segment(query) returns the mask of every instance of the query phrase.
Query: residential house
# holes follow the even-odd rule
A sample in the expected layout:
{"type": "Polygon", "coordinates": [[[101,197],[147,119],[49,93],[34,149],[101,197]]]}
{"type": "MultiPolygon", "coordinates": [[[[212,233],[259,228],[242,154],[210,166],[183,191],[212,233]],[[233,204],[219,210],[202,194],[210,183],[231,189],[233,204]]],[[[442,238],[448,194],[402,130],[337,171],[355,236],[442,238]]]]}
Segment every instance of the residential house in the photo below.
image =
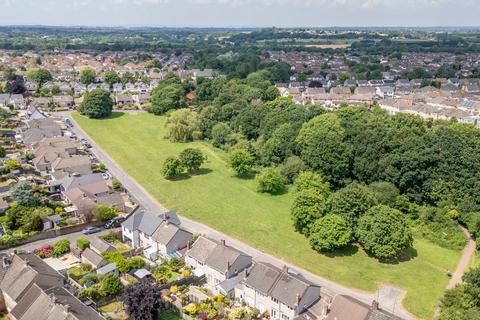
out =
{"type": "Polygon", "coordinates": [[[31,100],[30,105],[36,108],[48,108],[50,105],[50,99],[49,99],[45,97],[36,97],[31,100]]]}
{"type": "Polygon", "coordinates": [[[62,158],[64,157],[59,157],[52,162],[51,167],[52,172],[60,172],[68,174],[72,174],[76,173],[83,174],[87,174],[91,173],[91,161],[89,157],[85,155],[73,155],[73,156],[62,158]]]}
{"type": "Polygon", "coordinates": [[[131,95],[121,94],[117,94],[115,97],[115,104],[120,106],[130,104],[134,104],[135,102],[132,96],[131,95]]]}
{"type": "Polygon", "coordinates": [[[258,262],[252,267],[250,271],[245,271],[243,279],[235,288],[235,296],[253,308],[257,308],[262,313],[266,311],[270,314],[271,319],[292,320],[309,309],[314,304],[320,299],[320,287],[307,280],[300,275],[289,272],[286,265],[282,270],[268,263],[258,262]]]}
{"type": "Polygon", "coordinates": [[[377,87],[376,91],[378,96],[385,99],[386,98],[393,98],[395,93],[395,88],[391,86],[380,86],[382,87],[377,87]]]}
{"type": "Polygon", "coordinates": [[[50,171],[52,170],[52,164],[59,158],[67,158],[77,153],[77,148],[75,142],[71,139],[67,137],[53,137],[51,138],[44,138],[36,144],[37,147],[32,151],[35,157],[32,161],[37,171],[41,172],[50,171]]]}
{"type": "Polygon", "coordinates": [[[65,108],[69,108],[73,107],[74,103],[72,96],[67,95],[63,95],[61,96],[53,96],[53,105],[65,108]]]}
{"type": "Polygon", "coordinates": [[[24,254],[17,254],[12,257],[3,257],[3,267],[6,271],[0,284],[0,288],[3,293],[6,307],[8,311],[14,309],[17,304],[27,293],[30,288],[35,284],[44,290],[59,287],[63,287],[66,278],[50,267],[37,256],[32,253],[26,253],[24,254]]]}
{"type": "Polygon", "coordinates": [[[194,270],[194,274],[198,276],[205,276],[207,283],[207,288],[216,293],[220,292],[220,287],[223,282],[237,276],[252,264],[252,257],[247,255],[236,249],[227,245],[223,240],[219,243],[201,236],[185,254],[185,263],[194,270]]]}
{"type": "Polygon", "coordinates": [[[84,304],[64,288],[65,278],[41,259],[32,253],[16,254],[12,256],[3,255],[1,272],[3,276],[0,282],[0,288],[2,292],[9,319],[16,320],[100,320],[105,319],[93,309],[84,304]]]}
{"type": "Polygon", "coordinates": [[[379,308],[379,304],[374,300],[371,306],[370,306],[348,296],[342,295],[336,295],[334,298],[328,309],[327,317],[318,318],[318,320],[324,319],[327,320],[400,320],[401,318],[394,316],[394,315],[379,308]]]}
{"type": "Polygon", "coordinates": [[[139,104],[144,104],[149,102],[150,98],[150,95],[147,91],[146,93],[140,93],[136,95],[133,96],[134,101],[139,104]]]}
{"type": "Polygon", "coordinates": [[[135,248],[143,248],[146,257],[153,261],[160,257],[167,259],[174,257],[181,257],[180,250],[187,247],[192,238],[191,233],[179,227],[180,221],[175,212],[170,212],[157,214],[141,210],[134,213],[125,221],[122,224],[122,234],[124,242],[128,242],[135,248]]]}
{"type": "Polygon", "coordinates": [[[62,131],[60,125],[50,118],[46,118],[42,119],[35,119],[27,122],[29,128],[21,133],[22,139],[24,141],[25,145],[30,146],[34,145],[44,138],[58,137],[62,136],[62,131]]]}

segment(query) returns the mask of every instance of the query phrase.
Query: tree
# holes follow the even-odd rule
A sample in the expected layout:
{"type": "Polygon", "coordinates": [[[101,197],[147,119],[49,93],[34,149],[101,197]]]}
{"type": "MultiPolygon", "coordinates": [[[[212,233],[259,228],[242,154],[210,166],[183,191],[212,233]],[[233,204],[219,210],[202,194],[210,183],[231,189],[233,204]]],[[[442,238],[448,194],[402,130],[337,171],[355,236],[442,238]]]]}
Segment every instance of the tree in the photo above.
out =
{"type": "Polygon", "coordinates": [[[48,70],[43,68],[35,68],[27,71],[27,78],[31,81],[35,82],[40,86],[41,86],[48,81],[50,81],[53,79],[52,76],[48,70]]]}
{"type": "Polygon", "coordinates": [[[301,172],[306,170],[306,167],[304,163],[299,156],[289,156],[285,161],[280,167],[280,171],[283,176],[287,179],[288,183],[293,183],[301,172]]]}
{"type": "Polygon", "coordinates": [[[90,84],[95,82],[97,75],[97,74],[95,71],[95,69],[88,67],[83,67],[80,71],[80,82],[87,86],[90,84]]]}
{"type": "Polygon", "coordinates": [[[61,91],[60,92],[60,87],[58,85],[54,85],[52,86],[50,91],[52,95],[56,95],[60,93],[61,91]]]}
{"type": "Polygon", "coordinates": [[[258,192],[276,194],[282,192],[285,188],[286,183],[286,179],[281,175],[280,171],[276,168],[271,167],[265,169],[256,177],[257,189],[258,192]]]}
{"type": "Polygon", "coordinates": [[[23,77],[18,75],[14,75],[12,79],[7,82],[6,87],[6,91],[8,91],[8,93],[15,94],[21,94],[25,93],[26,89],[24,82],[24,78],[23,77]]]}
{"type": "Polygon", "coordinates": [[[348,224],[349,223],[353,228],[356,224],[358,219],[368,210],[373,206],[377,204],[377,201],[374,195],[366,186],[356,183],[351,183],[346,187],[341,189],[336,192],[331,194],[327,201],[327,209],[330,213],[342,216],[348,224]]]}
{"type": "Polygon", "coordinates": [[[139,269],[143,268],[146,264],[145,260],[142,257],[138,256],[134,256],[128,260],[128,263],[130,267],[130,269],[139,269]]]}
{"type": "Polygon", "coordinates": [[[272,101],[279,97],[280,95],[278,88],[275,86],[270,86],[263,92],[262,99],[264,101],[272,101]]]}
{"type": "Polygon", "coordinates": [[[332,214],[328,214],[316,221],[313,225],[310,231],[309,240],[311,247],[315,250],[320,252],[325,251],[333,251],[347,245],[352,239],[352,227],[340,216],[332,214]]]}
{"type": "Polygon", "coordinates": [[[400,194],[399,190],[396,186],[389,182],[375,182],[371,184],[370,183],[369,188],[373,193],[379,204],[382,204],[392,206],[394,205],[397,198],[400,194]]]}
{"type": "Polygon", "coordinates": [[[156,319],[157,314],[163,306],[161,296],[160,288],[154,283],[147,281],[141,281],[128,286],[124,289],[123,299],[125,310],[132,319],[137,320],[151,320],[156,319]]]}
{"type": "Polygon", "coordinates": [[[330,184],[322,178],[320,174],[313,172],[305,171],[300,173],[296,179],[295,179],[293,187],[296,192],[300,192],[306,190],[314,190],[320,193],[326,198],[330,195],[330,184]]]}
{"type": "Polygon", "coordinates": [[[161,115],[170,110],[174,109],[178,109],[182,108],[186,106],[185,93],[183,87],[179,84],[173,84],[169,85],[160,85],[153,90],[150,100],[151,106],[148,111],[156,115],[161,115]]]}
{"type": "Polygon", "coordinates": [[[296,195],[294,201],[292,205],[291,212],[293,223],[296,231],[308,236],[313,225],[315,221],[322,217],[325,213],[325,208],[326,198],[324,195],[313,189],[309,189],[298,192],[296,195]]]}
{"type": "Polygon", "coordinates": [[[86,93],[85,93],[83,102],[81,104],[78,108],[78,110],[81,114],[93,119],[104,118],[110,116],[112,112],[113,104],[111,97],[109,92],[100,88],[98,88],[86,93]]]}
{"type": "Polygon", "coordinates": [[[170,179],[179,175],[183,172],[184,169],[181,162],[178,158],[172,157],[168,157],[164,162],[161,170],[162,174],[166,179],[170,179]]]}
{"type": "Polygon", "coordinates": [[[134,81],[134,76],[131,72],[127,71],[122,75],[121,80],[122,84],[130,83],[134,81]]]}
{"type": "Polygon", "coordinates": [[[70,241],[67,239],[61,239],[54,243],[53,248],[52,255],[55,257],[59,257],[69,252],[70,252],[70,241]]]}
{"type": "Polygon", "coordinates": [[[120,279],[116,274],[110,273],[102,280],[100,286],[102,291],[107,295],[115,295],[119,293],[123,290],[124,287],[120,279]]]}
{"type": "Polygon", "coordinates": [[[169,139],[173,142],[187,142],[192,141],[201,137],[200,122],[198,114],[187,109],[181,109],[172,112],[168,117],[166,122],[167,132],[169,139]]]}
{"type": "Polygon", "coordinates": [[[341,125],[338,116],[334,114],[325,114],[316,117],[309,121],[304,123],[297,138],[297,142],[300,149],[301,157],[304,162],[315,171],[319,173],[328,180],[336,184],[340,184],[343,179],[348,175],[351,155],[351,149],[349,145],[344,142],[345,132],[341,125]]]}
{"type": "Polygon", "coordinates": [[[212,144],[214,146],[218,148],[231,143],[234,140],[232,136],[232,131],[230,127],[225,123],[221,122],[214,125],[211,130],[212,144]]]}
{"type": "Polygon", "coordinates": [[[118,75],[115,70],[108,70],[107,72],[106,70],[104,77],[104,81],[110,85],[111,86],[113,86],[113,84],[120,83],[121,81],[120,77],[118,75]]]}
{"type": "Polygon", "coordinates": [[[229,157],[229,163],[230,167],[234,170],[237,175],[240,176],[248,174],[253,168],[254,162],[254,158],[248,150],[241,148],[235,148],[230,152],[229,157]]]}
{"type": "Polygon", "coordinates": [[[279,126],[273,133],[270,139],[269,138],[262,147],[260,151],[262,162],[265,165],[274,165],[282,163],[283,161],[293,153],[295,146],[295,132],[291,124],[286,123],[279,126]]]}
{"type": "Polygon", "coordinates": [[[40,200],[34,193],[32,184],[29,180],[21,181],[14,186],[11,191],[11,196],[15,202],[22,206],[31,207],[37,206],[40,204],[40,200]]]}
{"type": "Polygon", "coordinates": [[[97,221],[108,221],[112,219],[113,218],[118,216],[118,211],[119,210],[114,207],[112,207],[104,205],[96,205],[93,210],[93,215],[97,221]]]}
{"type": "Polygon", "coordinates": [[[87,239],[83,237],[81,237],[77,239],[76,243],[77,247],[81,250],[84,250],[89,247],[90,243],[91,242],[87,239]]]}
{"type": "Polygon", "coordinates": [[[384,205],[379,205],[371,208],[359,219],[355,232],[359,242],[368,253],[379,259],[389,259],[398,258],[401,252],[411,246],[413,242],[412,234],[404,214],[397,210],[384,205]]]}
{"type": "Polygon", "coordinates": [[[187,148],[182,151],[179,156],[179,159],[183,167],[185,167],[189,172],[198,171],[203,163],[205,162],[205,157],[202,152],[198,149],[194,148],[187,148]]]}
{"type": "Polygon", "coordinates": [[[42,231],[44,226],[43,223],[42,217],[38,215],[36,215],[33,217],[31,229],[33,231],[42,231]]]}

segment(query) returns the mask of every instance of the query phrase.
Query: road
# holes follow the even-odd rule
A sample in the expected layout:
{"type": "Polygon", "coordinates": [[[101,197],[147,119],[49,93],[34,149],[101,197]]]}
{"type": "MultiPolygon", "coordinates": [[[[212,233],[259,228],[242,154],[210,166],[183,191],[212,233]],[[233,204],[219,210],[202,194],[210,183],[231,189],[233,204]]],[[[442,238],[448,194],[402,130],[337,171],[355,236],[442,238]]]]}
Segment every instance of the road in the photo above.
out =
{"type": "Polygon", "coordinates": [[[81,237],[86,238],[90,240],[97,236],[106,234],[112,231],[118,231],[121,229],[119,228],[114,229],[104,230],[98,233],[87,235],[83,235],[82,231],[54,238],[45,239],[30,243],[12,248],[1,251],[0,252],[5,253],[10,253],[16,250],[22,250],[29,251],[33,252],[33,250],[45,245],[52,245],[60,239],[66,239],[70,240],[71,244],[75,244],[76,240],[81,237]]]}
{"type": "MultiPolygon", "coordinates": [[[[403,290],[384,285],[377,292],[371,293],[343,286],[324,278],[318,276],[299,267],[290,264],[285,261],[254,248],[240,241],[201,223],[183,217],[179,217],[181,218],[182,227],[193,233],[199,234],[203,234],[216,241],[225,240],[227,244],[240,250],[252,256],[255,261],[260,261],[269,263],[280,268],[286,265],[290,266],[301,272],[306,279],[321,286],[323,291],[331,295],[342,294],[351,296],[371,306],[373,299],[378,299],[381,308],[398,316],[405,319],[415,319],[415,317],[402,307],[402,301],[405,294],[403,290]]],[[[146,191],[143,187],[127,174],[121,168],[107,153],[103,151],[97,143],[70,117],[75,127],[70,129],[79,137],[82,136],[88,139],[92,146],[91,151],[99,160],[105,164],[111,174],[122,183],[136,201],[144,208],[149,211],[156,212],[161,212],[167,209],[146,191]]],[[[58,113],[57,115],[62,117],[69,116],[69,113],[58,113]]]]}

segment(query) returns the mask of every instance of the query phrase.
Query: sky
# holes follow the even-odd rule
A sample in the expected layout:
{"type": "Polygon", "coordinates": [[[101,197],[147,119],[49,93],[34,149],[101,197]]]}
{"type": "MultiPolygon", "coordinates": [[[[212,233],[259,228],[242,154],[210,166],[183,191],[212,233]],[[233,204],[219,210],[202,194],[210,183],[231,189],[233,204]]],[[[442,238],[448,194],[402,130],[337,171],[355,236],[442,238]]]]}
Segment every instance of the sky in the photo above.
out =
{"type": "Polygon", "coordinates": [[[41,25],[122,26],[217,27],[257,27],[358,26],[480,26],[480,0],[0,0],[0,25],[41,25]]]}

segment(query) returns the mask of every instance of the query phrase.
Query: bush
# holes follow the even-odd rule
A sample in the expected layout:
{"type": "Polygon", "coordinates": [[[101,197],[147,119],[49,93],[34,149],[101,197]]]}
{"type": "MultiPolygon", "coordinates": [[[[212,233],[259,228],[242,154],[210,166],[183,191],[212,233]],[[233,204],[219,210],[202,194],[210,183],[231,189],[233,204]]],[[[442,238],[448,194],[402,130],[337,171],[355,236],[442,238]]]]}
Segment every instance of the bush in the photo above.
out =
{"type": "Polygon", "coordinates": [[[107,206],[105,205],[96,205],[93,211],[93,214],[96,220],[101,221],[107,221],[112,219],[113,218],[118,216],[118,211],[116,208],[107,206]]]}
{"type": "Polygon", "coordinates": [[[83,251],[84,250],[89,247],[90,243],[91,242],[87,239],[83,237],[82,237],[78,239],[77,239],[76,243],[78,248],[83,251]]]}
{"type": "Polygon", "coordinates": [[[53,249],[51,245],[45,245],[41,247],[34,250],[34,254],[35,254],[41,258],[43,259],[47,258],[52,257],[53,251],[53,249]]]}
{"type": "Polygon", "coordinates": [[[184,169],[181,162],[178,158],[172,157],[168,157],[164,162],[161,170],[162,174],[166,179],[170,179],[175,177],[179,175],[183,172],[184,169]]]}
{"type": "Polygon", "coordinates": [[[285,188],[286,183],[286,179],[282,176],[278,169],[270,167],[265,169],[256,177],[257,189],[258,192],[276,194],[282,192],[285,188]]]}
{"type": "Polygon", "coordinates": [[[229,164],[232,169],[236,172],[236,174],[240,176],[248,174],[252,171],[255,160],[251,153],[245,149],[237,148],[230,152],[229,157],[229,164]]]}
{"type": "Polygon", "coordinates": [[[60,239],[62,240],[58,240],[53,246],[53,248],[52,255],[55,257],[59,257],[69,252],[70,252],[70,241],[67,239],[60,239]]]}
{"type": "Polygon", "coordinates": [[[337,215],[333,215],[329,214],[316,221],[310,231],[309,240],[311,247],[315,250],[320,252],[325,251],[333,251],[349,244],[352,239],[352,228],[347,224],[343,218],[337,215]]]}
{"type": "Polygon", "coordinates": [[[92,286],[92,287],[84,289],[79,292],[79,298],[87,298],[93,301],[97,301],[103,298],[105,296],[104,295],[98,287],[99,286],[92,286]]]}
{"type": "Polygon", "coordinates": [[[112,188],[115,190],[121,189],[122,187],[122,185],[120,181],[116,179],[113,179],[112,182],[112,188]]]}
{"type": "Polygon", "coordinates": [[[101,291],[106,295],[115,295],[119,293],[123,290],[123,285],[120,279],[117,275],[113,274],[109,274],[101,281],[100,288],[101,286],[101,291]]]}
{"type": "Polygon", "coordinates": [[[128,260],[128,261],[130,269],[138,269],[143,268],[146,264],[145,260],[143,258],[139,257],[133,257],[128,260]]]}

